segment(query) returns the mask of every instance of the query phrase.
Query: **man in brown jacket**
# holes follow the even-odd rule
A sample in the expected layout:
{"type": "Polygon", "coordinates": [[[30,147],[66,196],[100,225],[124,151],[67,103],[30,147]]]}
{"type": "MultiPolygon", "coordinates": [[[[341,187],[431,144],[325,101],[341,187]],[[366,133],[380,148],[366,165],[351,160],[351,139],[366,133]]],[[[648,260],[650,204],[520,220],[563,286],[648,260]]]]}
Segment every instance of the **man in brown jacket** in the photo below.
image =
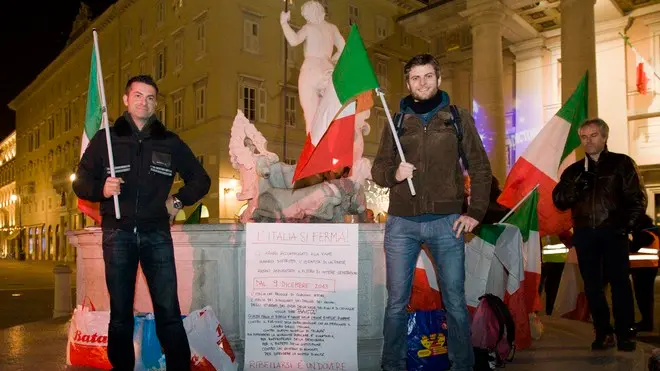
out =
{"type": "Polygon", "coordinates": [[[447,315],[449,357],[452,364],[451,371],[471,371],[474,363],[464,289],[464,232],[471,232],[479,223],[488,208],[492,173],[484,147],[470,114],[463,109],[450,110],[449,95],[438,88],[441,80],[439,63],[432,55],[424,54],[413,58],[403,67],[410,95],[401,101],[402,123],[397,131],[407,162],[402,162],[397,152],[389,126],[384,129],[379,148],[372,170],[373,179],[378,185],[390,188],[390,201],[385,232],[385,243],[388,298],[384,322],[384,344],[382,356],[382,371],[406,371],[407,342],[407,319],[406,306],[410,297],[413,273],[422,243],[427,244],[438,267],[438,275],[447,315]],[[468,167],[471,183],[470,203],[465,214],[461,215],[464,198],[464,181],[461,163],[468,167]],[[411,178],[417,195],[412,197],[406,178],[411,178]]]}

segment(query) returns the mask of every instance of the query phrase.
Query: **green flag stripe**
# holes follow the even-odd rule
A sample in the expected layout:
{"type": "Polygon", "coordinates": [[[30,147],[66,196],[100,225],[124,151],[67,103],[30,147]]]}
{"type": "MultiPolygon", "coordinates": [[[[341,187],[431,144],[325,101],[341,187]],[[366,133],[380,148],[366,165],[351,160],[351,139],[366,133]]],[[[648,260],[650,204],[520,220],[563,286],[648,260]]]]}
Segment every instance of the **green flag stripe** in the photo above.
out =
{"type": "Polygon", "coordinates": [[[538,231],[538,217],[537,213],[538,195],[538,190],[535,190],[529,198],[523,202],[513,214],[503,222],[514,225],[519,228],[523,238],[524,243],[529,239],[530,231],[538,231]]]}
{"type": "Polygon", "coordinates": [[[379,87],[378,81],[371,64],[365,46],[355,23],[352,27],[345,46],[334,70],[332,78],[335,89],[339,100],[342,105],[359,94],[368,90],[375,89],[379,87]]]}
{"type": "Polygon", "coordinates": [[[479,226],[475,234],[479,238],[492,245],[495,246],[500,236],[504,231],[506,227],[502,225],[484,224],[479,226]]]}
{"type": "Polygon", "coordinates": [[[571,126],[562,155],[560,163],[577,148],[580,146],[580,141],[578,131],[580,124],[587,118],[588,94],[588,73],[585,73],[574,92],[569,98],[566,103],[562,106],[557,115],[567,121],[571,126]]]}
{"type": "Polygon", "coordinates": [[[89,81],[86,107],[84,132],[88,139],[91,139],[99,129],[102,121],[102,107],[98,83],[97,61],[95,47],[93,44],[92,51],[89,81]]]}

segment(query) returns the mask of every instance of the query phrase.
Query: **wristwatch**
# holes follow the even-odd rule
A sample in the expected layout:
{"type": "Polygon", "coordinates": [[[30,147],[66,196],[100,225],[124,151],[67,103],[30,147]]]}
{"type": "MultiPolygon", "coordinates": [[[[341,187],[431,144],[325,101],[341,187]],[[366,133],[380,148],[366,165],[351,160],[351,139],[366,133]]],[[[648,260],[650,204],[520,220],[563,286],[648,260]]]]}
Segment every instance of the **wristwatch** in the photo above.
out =
{"type": "Polygon", "coordinates": [[[173,200],[173,206],[174,208],[179,210],[183,208],[183,203],[177,198],[175,196],[171,196],[173,200]]]}

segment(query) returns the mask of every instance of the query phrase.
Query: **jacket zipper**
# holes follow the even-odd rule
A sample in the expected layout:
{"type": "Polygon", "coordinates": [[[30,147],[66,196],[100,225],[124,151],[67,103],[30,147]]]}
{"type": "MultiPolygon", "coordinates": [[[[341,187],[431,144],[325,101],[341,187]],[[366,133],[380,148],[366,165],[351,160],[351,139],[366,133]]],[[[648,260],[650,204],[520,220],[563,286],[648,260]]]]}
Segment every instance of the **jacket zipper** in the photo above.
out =
{"type": "Polygon", "coordinates": [[[134,226],[134,234],[137,234],[137,228],[139,209],[140,182],[140,179],[142,164],[141,154],[142,150],[142,139],[138,139],[138,146],[137,157],[139,162],[137,175],[138,183],[136,198],[134,216],[135,214],[134,221],[135,225],[134,226]]]}
{"type": "Polygon", "coordinates": [[[592,229],[595,229],[595,205],[596,187],[596,183],[598,178],[597,173],[597,168],[598,167],[594,166],[595,169],[594,174],[594,183],[592,186],[592,212],[591,216],[592,222],[592,229]]]}

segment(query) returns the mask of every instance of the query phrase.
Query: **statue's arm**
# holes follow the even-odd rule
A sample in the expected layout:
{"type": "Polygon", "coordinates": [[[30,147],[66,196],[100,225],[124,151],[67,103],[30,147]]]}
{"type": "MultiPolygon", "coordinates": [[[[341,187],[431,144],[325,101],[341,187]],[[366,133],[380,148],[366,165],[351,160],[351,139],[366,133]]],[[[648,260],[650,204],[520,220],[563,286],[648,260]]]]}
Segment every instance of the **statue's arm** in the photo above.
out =
{"type": "Polygon", "coordinates": [[[288,22],[289,18],[289,13],[282,13],[280,21],[283,32],[286,39],[291,46],[294,47],[300,44],[305,40],[306,36],[306,28],[307,27],[303,26],[300,31],[296,33],[291,27],[288,22]]]}
{"type": "Polygon", "coordinates": [[[334,45],[337,50],[337,52],[333,55],[332,60],[336,62],[343,51],[343,50],[345,46],[345,41],[343,37],[336,26],[334,26],[334,30],[333,31],[334,35],[333,37],[334,41],[334,45]]]}

